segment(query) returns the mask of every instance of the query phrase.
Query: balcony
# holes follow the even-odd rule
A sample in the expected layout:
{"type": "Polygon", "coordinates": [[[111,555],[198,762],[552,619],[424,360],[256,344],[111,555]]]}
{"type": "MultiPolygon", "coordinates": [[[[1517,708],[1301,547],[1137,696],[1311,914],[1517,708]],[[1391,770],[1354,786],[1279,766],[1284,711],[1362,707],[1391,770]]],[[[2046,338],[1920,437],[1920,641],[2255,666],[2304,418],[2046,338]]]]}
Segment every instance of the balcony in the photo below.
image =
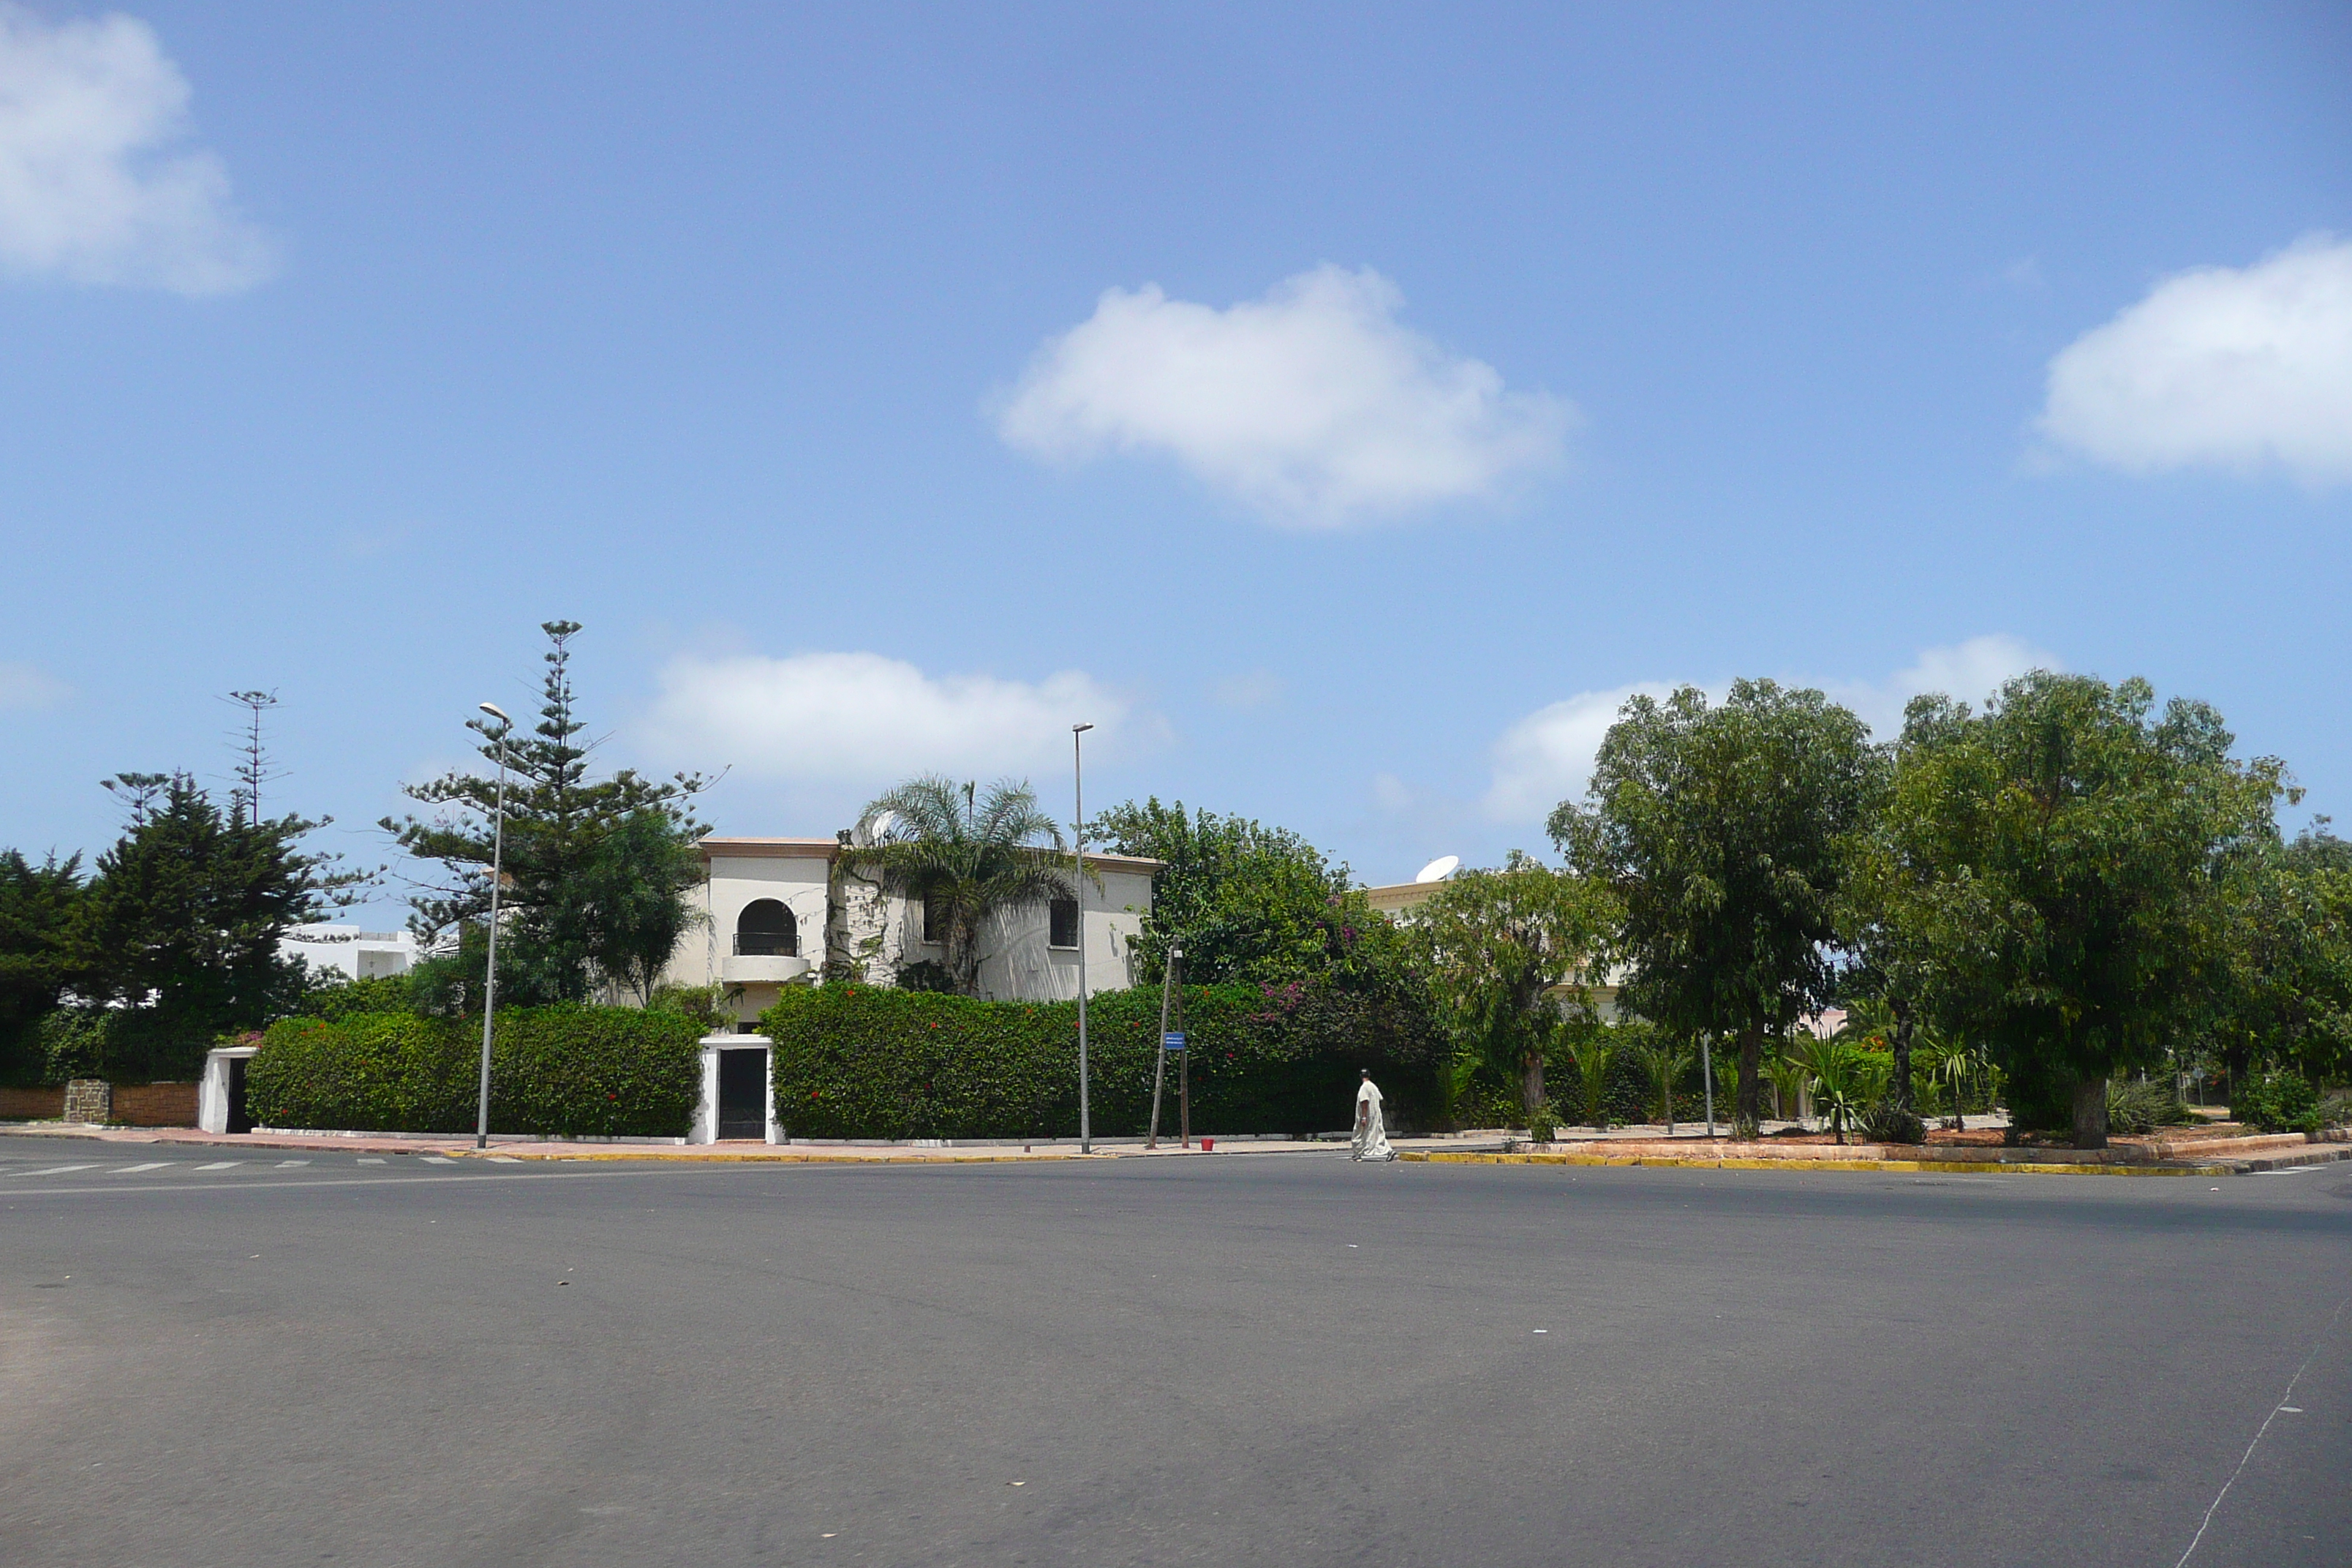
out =
{"type": "Polygon", "coordinates": [[[809,960],[791,953],[766,952],[746,952],[739,950],[721,959],[720,979],[729,984],[774,984],[790,982],[809,972],[813,966],[809,960]]]}

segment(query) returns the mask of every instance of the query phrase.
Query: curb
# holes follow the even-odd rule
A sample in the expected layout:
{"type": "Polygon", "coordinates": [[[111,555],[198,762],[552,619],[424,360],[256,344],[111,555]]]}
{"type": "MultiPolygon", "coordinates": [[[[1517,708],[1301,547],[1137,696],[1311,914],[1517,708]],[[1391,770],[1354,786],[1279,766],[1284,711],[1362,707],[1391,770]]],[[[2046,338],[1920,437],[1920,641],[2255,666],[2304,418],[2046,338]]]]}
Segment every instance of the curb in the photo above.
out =
{"type": "Polygon", "coordinates": [[[1439,1152],[1402,1152],[1399,1159],[1410,1163],[1755,1170],[1806,1172],[2009,1173],[2064,1175],[2156,1176],[2231,1175],[2242,1173],[2235,1164],[2172,1165],[2131,1165],[2088,1163],[1810,1159],[1804,1160],[1634,1155],[1628,1156],[1456,1153],[1439,1152]]]}
{"type": "Polygon", "coordinates": [[[905,1154],[808,1152],[730,1152],[712,1153],[673,1152],[665,1151],[579,1152],[574,1150],[498,1148],[488,1150],[465,1149],[443,1151],[450,1158],[512,1162],[662,1162],[684,1163],[819,1163],[909,1166],[1009,1163],[1059,1163],[1127,1157],[1105,1152],[1088,1155],[1078,1152],[948,1154],[905,1154]]]}

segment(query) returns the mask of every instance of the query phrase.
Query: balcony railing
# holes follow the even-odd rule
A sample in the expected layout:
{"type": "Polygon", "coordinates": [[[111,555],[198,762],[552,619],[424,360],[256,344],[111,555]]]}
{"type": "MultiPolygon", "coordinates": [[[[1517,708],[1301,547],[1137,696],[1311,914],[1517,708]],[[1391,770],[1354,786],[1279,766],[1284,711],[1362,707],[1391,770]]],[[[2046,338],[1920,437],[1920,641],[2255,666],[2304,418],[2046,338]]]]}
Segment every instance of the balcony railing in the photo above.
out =
{"type": "Polygon", "coordinates": [[[739,931],[733,936],[733,952],[736,956],[798,956],[796,933],[739,931]]]}

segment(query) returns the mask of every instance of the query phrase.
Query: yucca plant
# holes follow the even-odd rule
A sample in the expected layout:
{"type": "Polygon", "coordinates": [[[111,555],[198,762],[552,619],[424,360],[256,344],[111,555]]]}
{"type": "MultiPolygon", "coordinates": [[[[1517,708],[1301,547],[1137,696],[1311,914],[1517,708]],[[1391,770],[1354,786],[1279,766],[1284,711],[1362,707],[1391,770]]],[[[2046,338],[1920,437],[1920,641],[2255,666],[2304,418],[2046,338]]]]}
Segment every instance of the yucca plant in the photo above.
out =
{"type": "Polygon", "coordinates": [[[1877,1075],[1869,1058],[1871,1054],[1843,1039],[1810,1039],[1802,1047],[1804,1067],[1811,1079],[1816,1106],[1841,1145],[1846,1142],[1846,1131],[1859,1123],[1873,1099],[1873,1080],[1877,1075]]]}

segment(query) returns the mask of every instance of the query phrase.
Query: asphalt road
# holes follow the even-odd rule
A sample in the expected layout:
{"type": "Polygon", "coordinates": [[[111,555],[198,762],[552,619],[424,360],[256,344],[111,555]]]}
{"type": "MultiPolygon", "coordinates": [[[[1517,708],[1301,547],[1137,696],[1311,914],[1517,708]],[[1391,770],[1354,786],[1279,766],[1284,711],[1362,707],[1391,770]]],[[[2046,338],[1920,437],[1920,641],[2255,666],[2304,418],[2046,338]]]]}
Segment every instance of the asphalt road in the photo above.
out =
{"type": "Polygon", "coordinates": [[[1355,1165],[1325,1154],[939,1168],[439,1164],[329,1153],[204,1170],[204,1152],[0,1137],[0,1563],[37,1565],[974,1563],[2114,1564],[2239,1568],[2352,1564],[2352,1168],[2270,1177],[2128,1179],[1355,1165]]]}

